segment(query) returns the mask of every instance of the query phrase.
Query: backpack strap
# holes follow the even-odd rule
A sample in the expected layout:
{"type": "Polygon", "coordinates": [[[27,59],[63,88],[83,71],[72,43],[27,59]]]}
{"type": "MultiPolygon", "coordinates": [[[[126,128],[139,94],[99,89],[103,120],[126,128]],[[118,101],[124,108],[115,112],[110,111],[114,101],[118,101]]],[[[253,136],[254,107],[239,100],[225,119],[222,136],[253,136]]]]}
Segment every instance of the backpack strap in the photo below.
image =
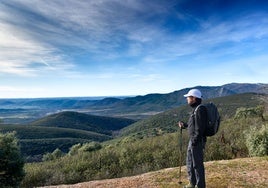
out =
{"type": "Polygon", "coordinates": [[[195,108],[194,113],[195,116],[196,112],[201,105],[202,107],[202,104],[200,104],[195,108]]]}
{"type": "Polygon", "coordinates": [[[199,104],[194,110],[193,114],[194,116],[194,127],[197,121],[196,117],[197,119],[196,113],[198,109],[202,104],[199,104]]]}

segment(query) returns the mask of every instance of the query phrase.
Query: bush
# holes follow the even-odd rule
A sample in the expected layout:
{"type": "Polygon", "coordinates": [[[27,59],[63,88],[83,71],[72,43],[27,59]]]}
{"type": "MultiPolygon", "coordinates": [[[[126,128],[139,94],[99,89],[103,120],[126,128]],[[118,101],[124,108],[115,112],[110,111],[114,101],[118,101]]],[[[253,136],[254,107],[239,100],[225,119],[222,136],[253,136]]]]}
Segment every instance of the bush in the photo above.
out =
{"type": "Polygon", "coordinates": [[[45,161],[49,161],[61,158],[62,157],[65,155],[61,150],[57,148],[58,149],[55,149],[52,153],[48,153],[44,155],[43,156],[42,160],[45,161]]]}
{"type": "Polygon", "coordinates": [[[15,187],[19,185],[22,180],[24,176],[24,169],[23,171],[24,163],[23,158],[22,158],[18,144],[18,141],[15,136],[15,132],[11,132],[13,133],[0,134],[0,187],[15,187]]]}
{"type": "Polygon", "coordinates": [[[90,152],[98,150],[102,148],[101,144],[97,142],[92,142],[88,143],[84,143],[81,147],[80,149],[79,147],[79,151],[82,152],[90,152]]]}
{"type": "Polygon", "coordinates": [[[70,149],[68,153],[68,155],[73,156],[77,154],[78,154],[78,150],[82,147],[82,144],[80,143],[73,145],[70,149]]]}
{"type": "Polygon", "coordinates": [[[88,142],[90,143],[85,143],[83,144],[79,143],[74,145],[71,147],[69,152],[68,153],[69,156],[73,156],[78,154],[79,153],[87,152],[91,152],[99,150],[102,148],[101,144],[98,142],[88,142]]]}
{"type": "Polygon", "coordinates": [[[256,127],[252,128],[250,131],[246,132],[247,137],[246,142],[247,147],[251,156],[264,156],[268,155],[268,125],[266,124],[261,127],[261,129],[259,129],[256,127]]]}
{"type": "Polygon", "coordinates": [[[264,121],[265,120],[264,117],[264,106],[256,106],[258,107],[246,108],[238,108],[236,112],[235,117],[236,119],[245,118],[260,118],[264,121]]]}

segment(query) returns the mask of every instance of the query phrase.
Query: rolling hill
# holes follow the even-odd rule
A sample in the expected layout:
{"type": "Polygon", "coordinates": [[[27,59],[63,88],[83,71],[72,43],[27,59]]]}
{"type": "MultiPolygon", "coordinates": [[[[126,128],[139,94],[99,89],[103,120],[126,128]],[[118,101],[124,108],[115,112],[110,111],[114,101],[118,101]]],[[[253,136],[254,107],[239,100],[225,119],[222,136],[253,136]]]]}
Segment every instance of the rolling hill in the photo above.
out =
{"type": "Polygon", "coordinates": [[[102,142],[113,138],[112,133],[136,121],[130,119],[118,118],[107,117],[90,115],[76,112],[61,112],[59,113],[50,115],[33,122],[27,125],[19,125],[15,124],[7,125],[0,125],[0,132],[7,132],[16,131],[18,138],[20,142],[22,152],[24,156],[32,156],[34,159],[36,155],[42,155],[48,152],[52,152],[57,148],[61,149],[64,152],[68,152],[69,148],[75,144],[80,143],[93,142],[91,141],[102,142]]]}
{"type": "Polygon", "coordinates": [[[51,127],[56,127],[67,128],[76,129],[95,132],[110,135],[112,134],[112,131],[115,131],[123,128],[135,122],[134,120],[123,118],[119,118],[100,116],[92,115],[81,113],[69,111],[64,111],[66,112],[62,112],[50,115],[30,123],[30,125],[38,126],[51,127]]]}
{"type": "Polygon", "coordinates": [[[64,152],[68,152],[69,148],[75,144],[80,143],[92,142],[93,141],[102,142],[113,138],[111,136],[94,132],[81,130],[76,129],[51,127],[34,126],[28,125],[0,125],[0,130],[2,133],[16,131],[16,135],[19,141],[21,148],[22,154],[29,159],[28,161],[36,160],[40,160],[43,154],[49,152],[53,152],[57,148],[61,149],[64,152]]]}

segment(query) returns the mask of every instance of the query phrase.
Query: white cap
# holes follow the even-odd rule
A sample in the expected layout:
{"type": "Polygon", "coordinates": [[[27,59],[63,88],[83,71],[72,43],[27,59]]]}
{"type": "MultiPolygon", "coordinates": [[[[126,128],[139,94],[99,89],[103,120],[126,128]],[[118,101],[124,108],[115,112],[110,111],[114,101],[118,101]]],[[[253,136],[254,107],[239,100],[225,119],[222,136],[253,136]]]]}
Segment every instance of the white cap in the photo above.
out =
{"type": "Polygon", "coordinates": [[[190,89],[188,93],[183,96],[186,97],[192,96],[198,98],[202,98],[202,95],[200,90],[196,89],[191,89],[191,91],[190,89]]]}

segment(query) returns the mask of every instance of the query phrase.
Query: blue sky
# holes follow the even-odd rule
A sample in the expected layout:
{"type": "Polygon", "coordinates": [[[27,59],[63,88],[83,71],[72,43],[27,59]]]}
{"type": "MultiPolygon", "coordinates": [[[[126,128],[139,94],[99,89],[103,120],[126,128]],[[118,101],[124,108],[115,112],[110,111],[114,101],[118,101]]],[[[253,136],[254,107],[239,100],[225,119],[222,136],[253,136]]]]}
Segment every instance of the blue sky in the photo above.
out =
{"type": "Polygon", "coordinates": [[[245,83],[268,83],[268,1],[226,0],[117,0],[4,0],[0,0],[0,98],[90,96],[105,96],[144,95],[150,93],[167,93],[184,88],[200,85],[207,86],[217,86],[232,82],[245,83]]]}

